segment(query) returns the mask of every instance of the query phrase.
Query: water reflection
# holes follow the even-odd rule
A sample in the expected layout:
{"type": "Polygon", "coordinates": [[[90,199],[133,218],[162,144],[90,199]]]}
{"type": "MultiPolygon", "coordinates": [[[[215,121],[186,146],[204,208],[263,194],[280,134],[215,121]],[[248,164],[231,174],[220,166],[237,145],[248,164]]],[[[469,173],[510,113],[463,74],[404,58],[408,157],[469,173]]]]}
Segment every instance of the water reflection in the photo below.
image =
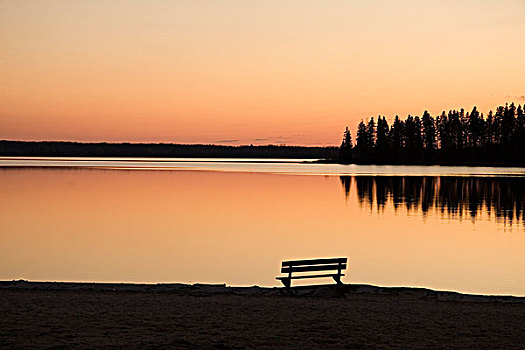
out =
{"type": "Polygon", "coordinates": [[[405,206],[407,211],[420,210],[424,216],[434,210],[443,215],[460,218],[469,217],[474,220],[485,213],[490,217],[495,217],[497,221],[509,224],[520,223],[525,226],[525,179],[517,177],[505,177],[501,178],[489,177],[483,178],[479,177],[425,176],[341,176],[340,179],[348,199],[354,181],[357,197],[361,206],[375,207],[382,211],[390,201],[396,210],[405,206]]]}
{"type": "Polygon", "coordinates": [[[52,281],[75,281],[221,283],[244,285],[276,286],[281,261],[336,256],[349,256],[350,271],[343,280],[349,283],[367,283],[390,286],[417,286],[474,293],[525,295],[525,226],[523,222],[523,179],[491,178],[416,177],[405,174],[395,177],[361,177],[275,175],[260,173],[197,171],[106,170],[81,168],[8,168],[0,171],[0,280],[22,279],[52,281]],[[497,222],[496,215],[514,224],[510,228],[497,222]],[[465,216],[468,220],[448,219],[447,215],[465,216]]]}

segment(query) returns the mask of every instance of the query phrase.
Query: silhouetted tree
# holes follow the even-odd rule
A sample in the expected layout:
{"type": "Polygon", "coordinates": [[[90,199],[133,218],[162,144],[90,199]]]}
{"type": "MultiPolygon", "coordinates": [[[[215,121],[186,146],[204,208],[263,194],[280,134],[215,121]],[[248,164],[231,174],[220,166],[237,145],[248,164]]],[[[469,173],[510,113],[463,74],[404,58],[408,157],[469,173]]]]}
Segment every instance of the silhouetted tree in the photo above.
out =
{"type": "Polygon", "coordinates": [[[484,144],[486,147],[490,147],[493,145],[494,141],[494,120],[492,110],[490,110],[485,123],[485,130],[484,134],[485,138],[484,144]]]}
{"type": "Polygon", "coordinates": [[[368,148],[371,149],[375,146],[375,124],[374,119],[372,116],[367,124],[367,128],[366,128],[368,135],[368,148]]]}
{"type": "Polygon", "coordinates": [[[449,121],[447,115],[444,110],[441,115],[437,118],[436,123],[437,134],[437,138],[439,142],[439,148],[443,150],[449,150],[452,146],[450,130],[449,131],[450,126],[449,121]]]}
{"type": "Polygon", "coordinates": [[[425,149],[427,152],[431,152],[434,150],[436,142],[436,129],[434,119],[427,111],[425,111],[422,118],[423,134],[423,140],[425,149]]]}
{"type": "Polygon", "coordinates": [[[404,122],[400,120],[396,114],[394,121],[390,130],[388,136],[390,147],[394,154],[398,154],[404,146],[404,122]]]}
{"type": "Polygon", "coordinates": [[[378,116],[378,120],[376,130],[376,142],[375,147],[377,153],[378,151],[378,154],[383,155],[388,151],[388,139],[389,127],[385,117],[378,116]]]}
{"type": "Polygon", "coordinates": [[[414,123],[412,115],[408,115],[404,122],[404,150],[412,151],[414,147],[413,137],[414,131],[414,123]]]}
{"type": "Polygon", "coordinates": [[[346,127],[346,129],[344,133],[343,139],[341,147],[344,148],[352,148],[352,140],[351,133],[348,127],[346,127]]]}
{"type": "Polygon", "coordinates": [[[387,162],[396,164],[403,163],[411,164],[416,163],[459,164],[509,164],[525,166],[525,113],[522,106],[513,103],[497,107],[494,114],[491,110],[485,119],[475,105],[469,113],[463,109],[444,112],[434,119],[427,110],[422,117],[408,115],[404,121],[396,116],[390,128],[385,117],[378,116],[376,125],[372,116],[366,124],[363,120],[358,126],[356,152],[346,161],[356,160],[367,163],[374,162],[383,163],[387,162]]]}
{"type": "Polygon", "coordinates": [[[525,113],[519,104],[516,113],[515,131],[514,134],[513,146],[516,152],[525,152],[525,113]]]}
{"type": "Polygon", "coordinates": [[[367,128],[363,120],[359,123],[356,136],[356,150],[360,153],[364,153],[362,152],[368,151],[370,142],[369,140],[369,136],[367,128]]]}
{"type": "Polygon", "coordinates": [[[503,138],[504,126],[503,128],[504,120],[505,109],[503,106],[499,106],[496,110],[495,114],[494,115],[493,127],[494,141],[495,144],[502,144],[504,136],[503,138]]]}
{"type": "Polygon", "coordinates": [[[468,142],[467,143],[469,147],[477,148],[482,146],[482,143],[484,131],[484,122],[482,118],[477,110],[476,106],[474,106],[471,112],[468,116],[467,127],[467,133],[468,139],[467,137],[468,142]]]}
{"type": "Polygon", "coordinates": [[[340,156],[344,159],[348,159],[351,157],[352,147],[353,147],[351,133],[348,127],[346,127],[346,129],[343,135],[343,138],[342,143],[340,147],[340,156]]]}
{"type": "Polygon", "coordinates": [[[515,121],[515,115],[516,109],[513,102],[510,106],[507,103],[503,112],[503,118],[501,127],[502,141],[505,151],[509,151],[507,150],[511,143],[514,131],[515,121]]]}

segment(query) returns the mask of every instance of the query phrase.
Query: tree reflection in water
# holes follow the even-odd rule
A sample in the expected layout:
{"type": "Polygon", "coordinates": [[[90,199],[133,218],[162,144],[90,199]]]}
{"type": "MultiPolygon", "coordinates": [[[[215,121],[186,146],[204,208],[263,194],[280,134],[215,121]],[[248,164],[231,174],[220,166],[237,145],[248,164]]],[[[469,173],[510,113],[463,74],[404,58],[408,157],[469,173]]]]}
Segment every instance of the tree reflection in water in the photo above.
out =
{"type": "Polygon", "coordinates": [[[376,205],[379,210],[383,210],[390,200],[396,210],[404,206],[408,211],[420,209],[424,217],[430,210],[435,210],[443,215],[461,218],[469,216],[473,221],[484,212],[490,217],[494,216],[498,222],[503,222],[510,225],[520,222],[525,226],[524,212],[525,208],[525,178],[519,177],[490,177],[428,176],[341,176],[340,180],[348,198],[354,181],[357,197],[360,205],[368,205],[371,209],[376,205]]]}

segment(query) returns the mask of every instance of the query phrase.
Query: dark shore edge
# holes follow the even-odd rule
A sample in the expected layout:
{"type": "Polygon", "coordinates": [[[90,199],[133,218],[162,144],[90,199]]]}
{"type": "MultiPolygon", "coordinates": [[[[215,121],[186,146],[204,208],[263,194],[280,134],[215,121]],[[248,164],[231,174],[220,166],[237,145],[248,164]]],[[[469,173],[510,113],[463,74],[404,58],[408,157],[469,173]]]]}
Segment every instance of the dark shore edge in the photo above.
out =
{"type": "MultiPolygon", "coordinates": [[[[0,281],[0,291],[29,291],[84,292],[124,292],[147,293],[171,293],[179,295],[196,296],[228,295],[249,296],[291,296],[283,287],[261,287],[256,285],[244,287],[230,286],[223,284],[209,284],[197,283],[193,284],[175,283],[159,283],[155,284],[127,283],[77,282],[38,282],[23,280],[15,280],[11,281],[0,281]]],[[[440,301],[469,302],[493,302],[525,304],[525,297],[520,297],[508,295],[487,295],[467,294],[451,291],[441,291],[418,287],[386,287],[363,284],[345,284],[339,289],[333,284],[325,284],[321,285],[313,285],[292,287],[294,297],[342,297],[342,292],[346,296],[354,294],[369,295],[404,296],[440,301]]]]}
{"type": "Polygon", "coordinates": [[[525,163],[521,162],[495,162],[489,161],[485,162],[479,161],[448,161],[426,162],[393,162],[355,161],[349,162],[338,159],[323,159],[325,158],[312,161],[306,161],[303,163],[322,164],[353,165],[382,166],[431,166],[472,167],[514,168],[523,168],[525,172],[525,163]]]}
{"type": "Polygon", "coordinates": [[[232,145],[210,144],[187,144],[171,143],[91,142],[59,141],[28,141],[0,140],[0,156],[9,157],[120,157],[124,158],[133,157],[178,158],[270,158],[307,159],[338,158],[339,148],[335,146],[309,146],[268,144],[264,145],[232,145]]]}

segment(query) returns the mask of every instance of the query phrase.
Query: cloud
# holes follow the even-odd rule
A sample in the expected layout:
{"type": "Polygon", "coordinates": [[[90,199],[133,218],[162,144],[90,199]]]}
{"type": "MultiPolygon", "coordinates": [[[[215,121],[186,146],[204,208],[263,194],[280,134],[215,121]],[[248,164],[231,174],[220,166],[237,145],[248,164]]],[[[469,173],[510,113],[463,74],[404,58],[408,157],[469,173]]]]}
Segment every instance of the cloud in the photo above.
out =
{"type": "Polygon", "coordinates": [[[516,100],[521,101],[525,101],[525,95],[521,94],[523,95],[512,96],[510,95],[506,95],[505,98],[508,99],[516,100]]]}
{"type": "Polygon", "coordinates": [[[254,137],[253,142],[257,143],[276,144],[281,144],[289,142],[289,139],[284,137],[285,136],[274,136],[276,137],[260,138],[255,138],[254,137]]]}
{"type": "Polygon", "coordinates": [[[290,141],[288,137],[282,136],[277,136],[269,138],[269,142],[270,141],[274,143],[280,144],[284,144],[290,141]]]}
{"type": "Polygon", "coordinates": [[[236,139],[233,139],[229,140],[217,140],[211,142],[213,143],[230,143],[237,142],[240,140],[236,139]]]}

